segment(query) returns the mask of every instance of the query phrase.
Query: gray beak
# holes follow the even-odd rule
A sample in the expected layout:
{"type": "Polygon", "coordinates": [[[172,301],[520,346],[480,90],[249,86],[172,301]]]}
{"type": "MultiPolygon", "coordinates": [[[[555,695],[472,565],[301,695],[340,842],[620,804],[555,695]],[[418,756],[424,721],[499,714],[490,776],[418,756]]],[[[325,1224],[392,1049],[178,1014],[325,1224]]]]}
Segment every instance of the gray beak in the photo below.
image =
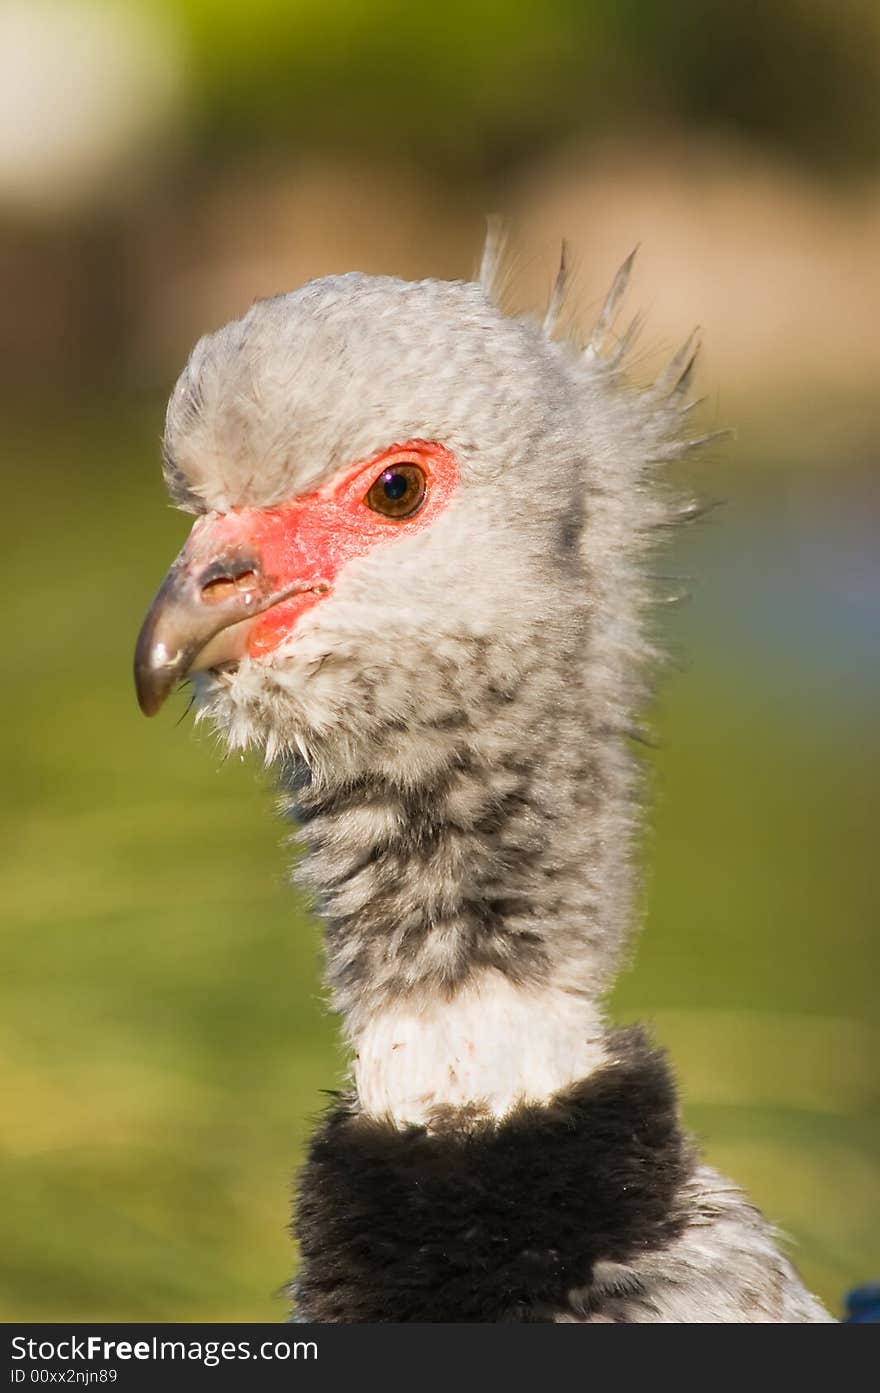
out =
{"type": "Polygon", "coordinates": [[[236,662],[245,654],[250,622],[255,616],[292,595],[315,588],[313,581],[297,581],[283,585],[264,574],[256,548],[218,533],[208,519],[198,524],[173,564],[147,614],[138,637],[134,661],[134,677],[138,702],[145,716],[156,715],[175,686],[192,672],[236,662]]]}

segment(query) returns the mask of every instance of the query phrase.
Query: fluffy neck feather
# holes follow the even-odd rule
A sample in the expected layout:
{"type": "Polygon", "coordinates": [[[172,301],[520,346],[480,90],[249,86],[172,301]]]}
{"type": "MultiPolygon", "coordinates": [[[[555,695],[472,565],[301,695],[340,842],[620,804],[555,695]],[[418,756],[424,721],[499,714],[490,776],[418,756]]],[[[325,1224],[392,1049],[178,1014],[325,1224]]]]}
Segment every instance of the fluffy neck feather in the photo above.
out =
{"type": "MultiPolygon", "coordinates": [[[[359,1061],[356,1074],[364,1104],[391,1112],[399,1120],[419,1120],[436,1103],[482,1102],[501,1115],[519,1097],[542,1098],[589,1071],[601,1058],[598,1000],[617,959],[628,889],[624,868],[628,837],[627,794],[630,772],[624,736],[603,718],[599,728],[593,718],[585,679],[567,644],[549,632],[504,683],[473,656],[469,691],[459,693],[455,714],[386,731],[373,745],[370,767],[340,779],[338,757],[288,765],[283,782],[290,812],[301,825],[306,852],[296,877],[312,891],[325,924],[326,980],[359,1061]]],[[[567,640],[582,650],[587,613],[575,623],[566,615],[567,640]]]]}
{"type": "Polygon", "coordinates": [[[478,971],[450,998],[443,995],[431,1001],[405,1000],[380,1010],[354,1036],[354,1079],[361,1107],[371,1115],[390,1118],[396,1125],[428,1124],[445,1109],[472,1106],[499,1119],[523,1102],[543,1102],[562,1089],[585,1078],[606,1062],[606,1033],[594,1003],[571,993],[548,987],[518,986],[496,969],[478,971]]]}

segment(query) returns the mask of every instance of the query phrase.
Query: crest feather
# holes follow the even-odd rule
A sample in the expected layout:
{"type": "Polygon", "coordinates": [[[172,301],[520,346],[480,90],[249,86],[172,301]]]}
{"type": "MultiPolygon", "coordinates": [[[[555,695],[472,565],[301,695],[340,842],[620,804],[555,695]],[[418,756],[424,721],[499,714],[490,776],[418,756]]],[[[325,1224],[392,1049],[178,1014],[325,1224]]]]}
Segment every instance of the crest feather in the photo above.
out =
{"type": "Polygon", "coordinates": [[[559,265],[551,292],[543,322],[543,332],[546,338],[552,338],[558,325],[568,290],[570,274],[569,261],[569,246],[564,238],[561,244],[559,265]]]}
{"type": "Polygon", "coordinates": [[[638,244],[618,269],[595,324],[584,354],[589,359],[599,358],[606,343],[609,331],[628,287],[635,259],[639,249],[638,244]]]}
{"type": "Polygon", "coordinates": [[[691,333],[658,376],[654,385],[654,391],[658,396],[679,397],[687,391],[693,377],[694,368],[701,349],[700,330],[698,325],[691,333]]]}
{"type": "Polygon", "coordinates": [[[502,272],[507,244],[507,235],[504,221],[499,215],[490,215],[487,220],[487,231],[478,276],[478,281],[486,297],[494,304],[499,305],[502,287],[502,272]]]}

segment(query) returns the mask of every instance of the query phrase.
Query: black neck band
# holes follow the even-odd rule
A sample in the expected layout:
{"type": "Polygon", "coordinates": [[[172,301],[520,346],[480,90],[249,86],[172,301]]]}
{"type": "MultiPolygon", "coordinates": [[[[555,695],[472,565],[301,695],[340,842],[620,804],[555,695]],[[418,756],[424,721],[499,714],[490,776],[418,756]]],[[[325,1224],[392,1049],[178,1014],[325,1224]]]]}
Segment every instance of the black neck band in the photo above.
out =
{"type": "Polygon", "coordinates": [[[609,1035],[609,1065],[543,1104],[522,1105],[501,1122],[462,1113],[447,1114],[431,1131],[415,1126],[403,1130],[357,1112],[351,1100],[337,1099],[315,1136],[301,1178],[295,1230],[302,1259],[295,1287],[298,1319],[320,1322],[343,1322],[547,1320],[564,1308],[569,1291],[588,1287],[594,1264],[601,1259],[623,1261],[666,1245],[682,1230],[684,1212],[678,1195],[693,1166],[690,1150],[679,1128],[675,1090],[665,1061],[637,1027],[609,1035]]]}

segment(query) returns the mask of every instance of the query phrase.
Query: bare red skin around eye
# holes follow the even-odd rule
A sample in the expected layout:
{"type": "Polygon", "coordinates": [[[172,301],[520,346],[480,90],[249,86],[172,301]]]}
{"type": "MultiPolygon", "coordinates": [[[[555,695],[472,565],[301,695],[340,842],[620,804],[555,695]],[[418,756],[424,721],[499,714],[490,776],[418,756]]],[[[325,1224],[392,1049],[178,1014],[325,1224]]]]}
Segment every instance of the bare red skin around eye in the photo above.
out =
{"type": "Polygon", "coordinates": [[[299,618],[329,595],[344,565],[376,547],[429,526],[449,504],[457,483],[457,469],[453,454],[437,443],[413,439],[353,465],[313,493],[269,509],[247,508],[235,509],[196,524],[200,553],[208,542],[219,551],[232,545],[258,557],[265,583],[274,590],[295,582],[310,588],[264,611],[252,621],[247,640],[248,655],[258,658],[272,652],[292,632],[299,618]],[[418,463],[426,474],[426,496],[417,514],[402,520],[385,518],[368,507],[364,501],[371,485],[383,471],[402,461],[418,463]]]}

